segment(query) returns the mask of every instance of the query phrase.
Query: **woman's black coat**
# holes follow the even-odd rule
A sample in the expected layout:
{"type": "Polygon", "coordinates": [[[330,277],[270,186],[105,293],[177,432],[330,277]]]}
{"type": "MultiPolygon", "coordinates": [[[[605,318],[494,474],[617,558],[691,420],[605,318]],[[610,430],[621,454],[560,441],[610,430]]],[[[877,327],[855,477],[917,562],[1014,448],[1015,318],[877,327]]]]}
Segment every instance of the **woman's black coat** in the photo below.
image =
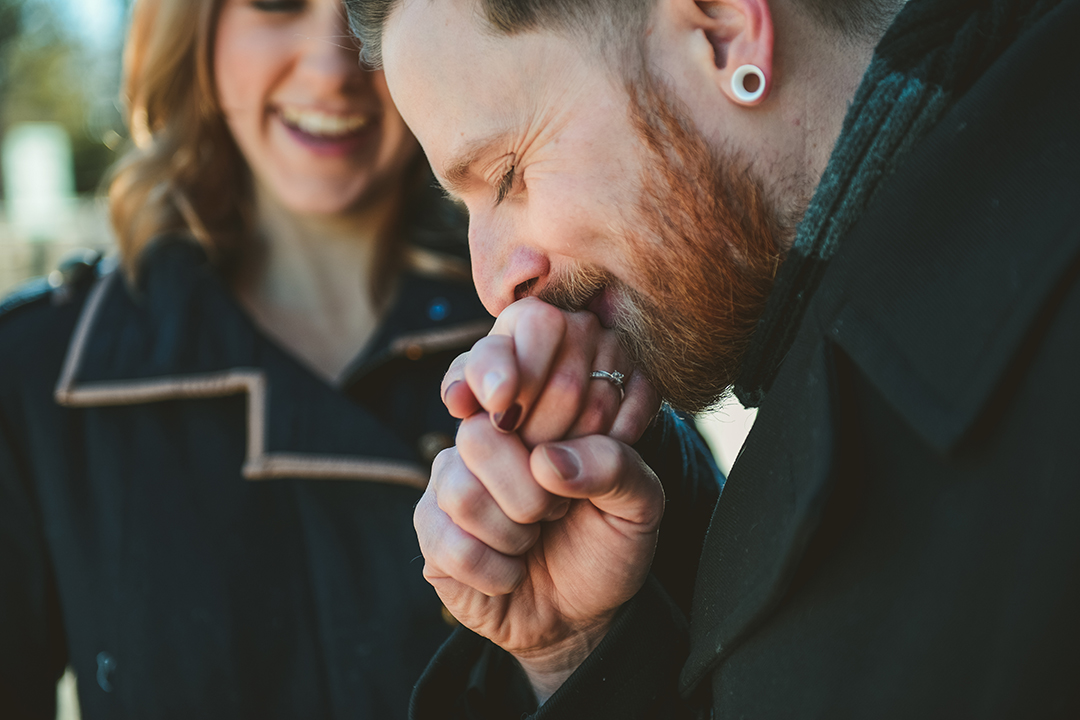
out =
{"type": "MultiPolygon", "coordinates": [[[[83,718],[403,718],[412,684],[450,629],[437,597],[425,581],[411,517],[435,453],[452,442],[455,426],[439,399],[439,381],[451,359],[488,331],[491,323],[467,281],[406,272],[388,316],[339,389],[318,379],[252,325],[192,242],[160,241],[148,256],[141,290],[131,292],[118,272],[98,269],[54,288],[39,281],[9,299],[0,310],[0,718],[52,718],[56,680],[68,665],[76,672],[83,718]]],[[[703,445],[678,418],[664,413],[641,447],[668,486],[670,536],[659,552],[675,593],[689,603],[691,570],[679,559],[693,556],[717,493],[714,467],[703,445]]]]}

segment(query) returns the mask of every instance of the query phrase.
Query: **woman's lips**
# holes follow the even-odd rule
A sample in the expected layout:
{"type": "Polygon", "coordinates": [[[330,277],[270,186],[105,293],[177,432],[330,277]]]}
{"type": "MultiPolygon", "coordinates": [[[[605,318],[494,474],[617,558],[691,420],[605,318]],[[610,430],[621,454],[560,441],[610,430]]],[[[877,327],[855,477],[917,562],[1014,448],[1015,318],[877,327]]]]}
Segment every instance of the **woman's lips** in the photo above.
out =
{"type": "Polygon", "coordinates": [[[371,116],[359,114],[332,114],[293,108],[280,108],[277,113],[278,120],[294,140],[316,155],[332,157],[341,157],[353,153],[374,131],[377,124],[371,116]]]}

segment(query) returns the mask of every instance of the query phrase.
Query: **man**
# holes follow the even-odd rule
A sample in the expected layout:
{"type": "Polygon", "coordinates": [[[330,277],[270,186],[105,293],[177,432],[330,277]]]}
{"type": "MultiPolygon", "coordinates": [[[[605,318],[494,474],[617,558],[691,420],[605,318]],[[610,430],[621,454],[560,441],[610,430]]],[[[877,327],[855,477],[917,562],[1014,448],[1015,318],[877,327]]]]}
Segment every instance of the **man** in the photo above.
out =
{"type": "Polygon", "coordinates": [[[452,368],[444,384],[444,401],[463,422],[456,450],[443,455],[415,517],[429,579],[464,626],[436,657],[413,697],[414,717],[433,717],[764,717],[1077,716],[1080,625],[1080,379],[1080,139],[1080,66],[1070,48],[1080,27],[1077,0],[913,0],[903,9],[871,0],[358,0],[350,7],[370,59],[383,61],[390,91],[447,190],[468,205],[475,280],[488,310],[500,316],[495,332],[452,368]],[[652,407],[643,375],[672,403],[691,411],[707,406],[728,385],[761,412],[715,511],[701,557],[689,625],[647,573],[664,497],[628,445],[652,407]],[[629,361],[593,350],[605,331],[569,332],[585,309],[619,336],[629,361]],[[591,398],[612,383],[589,372],[638,369],[621,408],[591,398]],[[574,432],[572,415],[594,404],[606,421],[574,432]],[[550,413],[559,417],[544,431],[514,431],[550,413]]]}

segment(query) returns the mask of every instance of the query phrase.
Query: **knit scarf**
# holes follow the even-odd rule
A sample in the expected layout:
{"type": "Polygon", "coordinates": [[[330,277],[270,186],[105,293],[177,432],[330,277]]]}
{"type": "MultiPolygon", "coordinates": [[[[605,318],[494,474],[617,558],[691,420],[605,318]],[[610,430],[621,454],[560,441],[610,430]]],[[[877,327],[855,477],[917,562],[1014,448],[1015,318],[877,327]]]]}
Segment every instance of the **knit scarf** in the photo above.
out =
{"type": "Polygon", "coordinates": [[[886,178],[898,167],[913,148],[1020,34],[1052,8],[1059,0],[910,0],[884,35],[858,88],[825,171],[805,215],[797,229],[795,240],[778,272],[776,281],[745,357],[735,388],[736,397],[747,407],[760,405],[793,341],[807,307],[833,255],[886,178]]]}

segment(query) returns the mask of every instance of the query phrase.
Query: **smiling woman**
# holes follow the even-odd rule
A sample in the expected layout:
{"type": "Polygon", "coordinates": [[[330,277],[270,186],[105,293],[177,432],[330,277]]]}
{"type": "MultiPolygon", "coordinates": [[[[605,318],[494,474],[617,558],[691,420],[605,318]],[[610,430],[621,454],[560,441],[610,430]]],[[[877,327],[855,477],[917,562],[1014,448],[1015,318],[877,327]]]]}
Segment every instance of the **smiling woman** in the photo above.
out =
{"type": "Polygon", "coordinates": [[[413,559],[420,555],[410,519],[435,455],[448,444],[456,426],[438,398],[445,366],[491,326],[469,281],[462,217],[432,186],[420,149],[389,99],[381,73],[362,71],[338,0],[136,0],[126,52],[124,92],[134,145],[114,171],[108,196],[120,250],[119,263],[88,257],[20,290],[0,305],[0,649],[0,718],[52,718],[56,681],[67,665],[76,672],[82,717],[404,717],[410,687],[451,626],[413,559]]]}
{"type": "Polygon", "coordinates": [[[340,2],[250,2],[227,0],[221,11],[214,49],[214,79],[221,108],[228,127],[259,181],[267,186],[295,213],[338,213],[385,194],[411,162],[417,159],[417,145],[391,102],[381,75],[359,71],[356,45],[345,29],[340,2]]]}
{"type": "MultiPolygon", "coordinates": [[[[388,94],[383,74],[362,70],[338,0],[136,0],[125,62],[127,117],[135,144],[113,175],[109,197],[120,262],[87,257],[0,303],[0,718],[53,718],[56,680],[68,665],[75,671],[82,718],[405,718],[410,690],[453,623],[425,578],[412,518],[436,456],[451,443],[457,426],[440,399],[440,382],[450,361],[487,333],[492,326],[469,279],[463,218],[434,187],[426,162],[388,94]]],[[[664,412],[639,444],[642,457],[666,484],[668,525],[657,547],[656,575],[684,607],[689,605],[691,566],[719,489],[708,450],[678,417],[664,412]]],[[[507,204],[521,192],[509,173],[507,204]]]]}

